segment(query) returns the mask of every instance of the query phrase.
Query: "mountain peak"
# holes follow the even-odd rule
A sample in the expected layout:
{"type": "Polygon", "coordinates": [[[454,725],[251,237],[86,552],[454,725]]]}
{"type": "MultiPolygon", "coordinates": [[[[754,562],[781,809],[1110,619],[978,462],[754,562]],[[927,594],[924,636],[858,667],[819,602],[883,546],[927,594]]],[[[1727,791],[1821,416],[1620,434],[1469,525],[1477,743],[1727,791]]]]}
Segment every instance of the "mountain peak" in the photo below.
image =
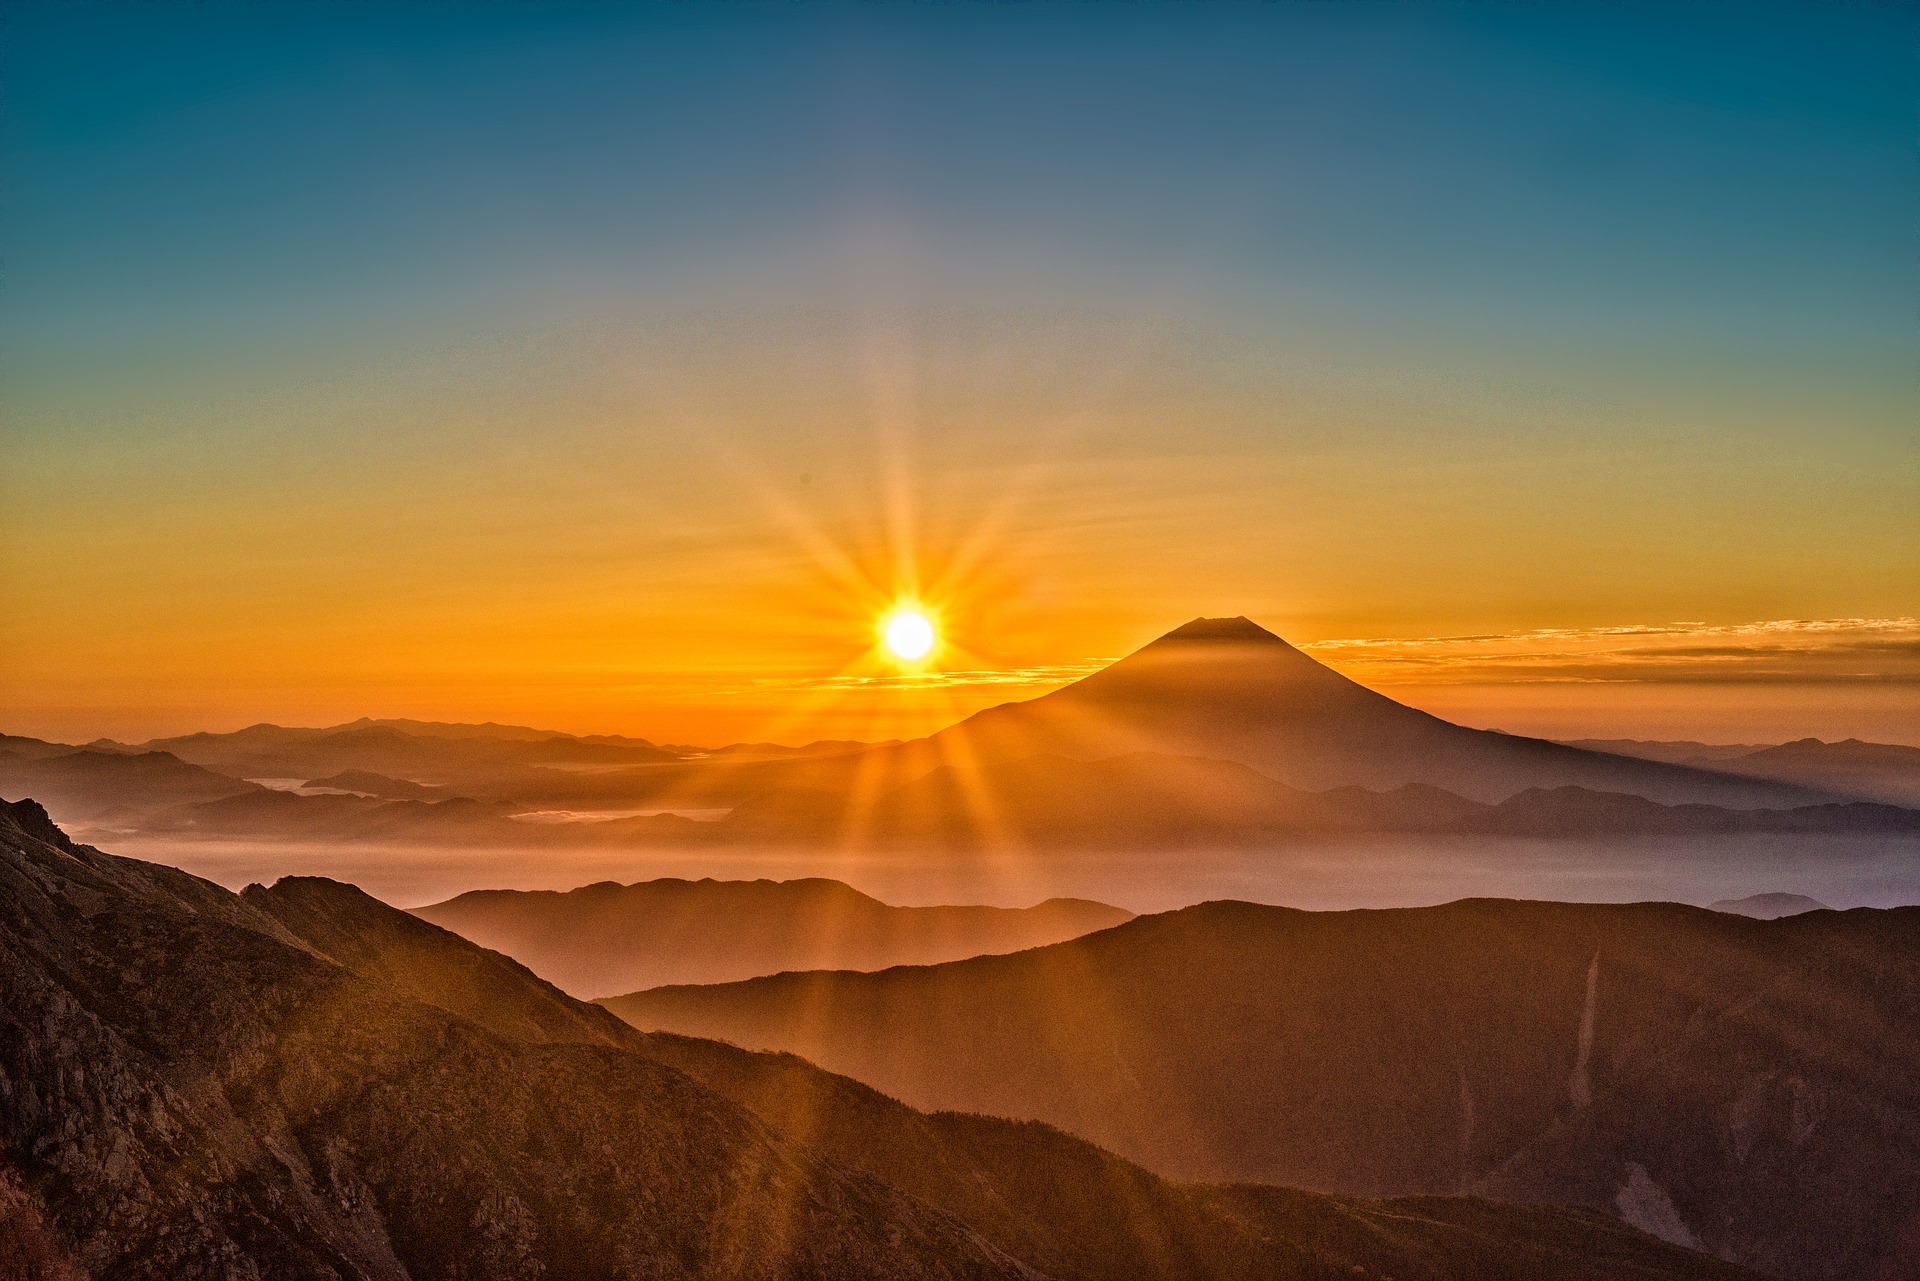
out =
{"type": "Polygon", "coordinates": [[[1286,643],[1280,637],[1243,616],[1224,618],[1196,618],[1163,635],[1158,641],[1255,642],[1273,642],[1286,643]]]}

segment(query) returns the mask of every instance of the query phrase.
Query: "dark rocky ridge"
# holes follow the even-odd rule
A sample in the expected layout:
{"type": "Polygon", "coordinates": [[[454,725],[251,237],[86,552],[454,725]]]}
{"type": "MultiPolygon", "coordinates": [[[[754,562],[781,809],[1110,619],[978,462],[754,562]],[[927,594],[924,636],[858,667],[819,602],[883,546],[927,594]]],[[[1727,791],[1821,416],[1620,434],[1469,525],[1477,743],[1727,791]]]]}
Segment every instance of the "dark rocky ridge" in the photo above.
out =
{"type": "Polygon", "coordinates": [[[1719,1279],[1751,1276],[1585,1213],[1451,1198],[1372,1204],[1272,1189],[1175,1186],[1056,1130],[977,1117],[930,1117],[798,1061],[639,1032],[541,982],[516,964],[329,880],[292,880],[238,896],[171,869],[113,857],[67,841],[33,804],[0,807],[0,1234],[9,1279],[366,1278],[454,1281],[628,1278],[1052,1278],[1088,1281],[1354,1277],[1719,1279]]]}

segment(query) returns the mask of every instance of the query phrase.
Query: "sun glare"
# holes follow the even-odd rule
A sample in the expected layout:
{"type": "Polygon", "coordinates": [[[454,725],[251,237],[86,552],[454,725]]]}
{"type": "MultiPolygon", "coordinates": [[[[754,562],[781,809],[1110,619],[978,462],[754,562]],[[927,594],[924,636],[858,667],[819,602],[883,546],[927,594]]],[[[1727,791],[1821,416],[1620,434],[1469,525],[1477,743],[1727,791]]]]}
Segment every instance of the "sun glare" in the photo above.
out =
{"type": "Polygon", "coordinates": [[[897,658],[907,661],[916,661],[928,655],[935,645],[936,633],[933,623],[923,614],[913,609],[899,609],[883,619],[882,636],[886,649],[897,658]]]}

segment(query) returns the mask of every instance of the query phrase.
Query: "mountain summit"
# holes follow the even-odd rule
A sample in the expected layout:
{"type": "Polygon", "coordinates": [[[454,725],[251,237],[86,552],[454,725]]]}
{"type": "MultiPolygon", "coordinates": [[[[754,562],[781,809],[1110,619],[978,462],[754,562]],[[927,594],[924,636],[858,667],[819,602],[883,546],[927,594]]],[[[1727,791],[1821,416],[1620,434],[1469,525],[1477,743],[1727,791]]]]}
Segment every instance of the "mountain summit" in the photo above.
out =
{"type": "Polygon", "coordinates": [[[1319,790],[1354,784],[1374,789],[1426,783],[1480,801],[1499,801],[1525,789],[1572,786],[1631,793],[1668,803],[1701,802],[1744,807],[1801,804],[1820,797],[1804,789],[1460,726],[1391,699],[1335,672],[1245,617],[1193,619],[1099,672],[1035,700],[987,709],[927,740],[945,760],[1014,759],[1049,754],[1089,760],[1147,751],[1238,762],[1296,788],[1319,790]]]}

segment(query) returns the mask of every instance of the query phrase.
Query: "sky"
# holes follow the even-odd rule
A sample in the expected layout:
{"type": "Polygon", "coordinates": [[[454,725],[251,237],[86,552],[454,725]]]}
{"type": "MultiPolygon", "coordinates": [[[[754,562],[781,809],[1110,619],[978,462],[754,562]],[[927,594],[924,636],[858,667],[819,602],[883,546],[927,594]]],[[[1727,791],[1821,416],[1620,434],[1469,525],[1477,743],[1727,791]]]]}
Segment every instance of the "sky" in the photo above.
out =
{"type": "Polygon", "coordinates": [[[389,715],[508,721],[683,742],[901,736],[1058,685],[1195,616],[1247,615],[1393,696],[1470,723],[1545,734],[1771,741],[1808,734],[1920,742],[1920,476],[1916,365],[1920,9],[1902,5],[1334,0],[1190,3],[96,3],[18,1],[4,10],[0,127],[0,730],[77,740],[389,715]],[[921,602],[943,634],[931,662],[905,672],[874,650],[876,618],[899,599],[921,602]]]}

